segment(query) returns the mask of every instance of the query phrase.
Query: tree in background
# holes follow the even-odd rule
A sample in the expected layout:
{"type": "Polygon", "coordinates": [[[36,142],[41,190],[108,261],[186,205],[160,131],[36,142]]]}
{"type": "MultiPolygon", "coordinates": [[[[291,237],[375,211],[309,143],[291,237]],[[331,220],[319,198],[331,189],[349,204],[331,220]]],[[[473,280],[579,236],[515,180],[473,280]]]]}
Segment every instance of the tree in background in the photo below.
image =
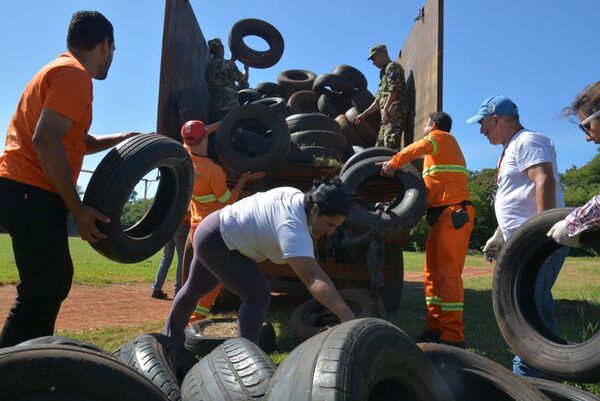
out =
{"type": "Polygon", "coordinates": [[[563,187],[565,198],[565,205],[572,207],[576,207],[581,206],[594,196],[600,194],[600,153],[598,153],[590,162],[580,168],[572,167],[566,170],[561,176],[561,182],[563,187]]]}

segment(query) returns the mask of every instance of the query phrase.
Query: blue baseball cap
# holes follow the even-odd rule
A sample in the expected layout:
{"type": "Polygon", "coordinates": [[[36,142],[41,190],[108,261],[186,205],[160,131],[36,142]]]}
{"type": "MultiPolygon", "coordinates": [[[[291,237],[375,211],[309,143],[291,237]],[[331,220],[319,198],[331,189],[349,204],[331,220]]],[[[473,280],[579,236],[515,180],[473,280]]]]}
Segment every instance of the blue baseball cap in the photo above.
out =
{"type": "Polygon", "coordinates": [[[483,118],[495,115],[511,115],[517,117],[519,116],[518,109],[515,103],[505,96],[500,95],[497,95],[486,98],[479,108],[477,114],[471,117],[466,120],[467,124],[479,123],[483,118]]]}

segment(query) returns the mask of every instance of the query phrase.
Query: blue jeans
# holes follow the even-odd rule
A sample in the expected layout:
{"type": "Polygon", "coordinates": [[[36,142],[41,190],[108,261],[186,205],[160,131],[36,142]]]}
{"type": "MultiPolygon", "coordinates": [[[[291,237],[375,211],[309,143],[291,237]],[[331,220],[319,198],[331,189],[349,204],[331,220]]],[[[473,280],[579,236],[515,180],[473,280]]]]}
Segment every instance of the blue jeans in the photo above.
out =
{"type": "Polygon", "coordinates": [[[168,271],[173,260],[175,251],[177,252],[177,260],[178,258],[176,274],[175,293],[176,293],[182,288],[182,271],[183,255],[185,242],[189,229],[189,223],[184,223],[182,222],[173,236],[164,247],[163,252],[163,257],[160,263],[155,282],[152,286],[153,292],[161,291],[167,276],[168,271]]]}
{"type": "MultiPolygon", "coordinates": [[[[551,290],[559,274],[570,248],[566,247],[561,247],[549,256],[538,273],[535,284],[534,295],[537,309],[543,322],[551,331],[556,333],[556,324],[554,319],[555,305],[551,290]]],[[[517,355],[513,360],[513,372],[518,375],[525,376],[543,378],[543,373],[529,366],[517,355]]]]}

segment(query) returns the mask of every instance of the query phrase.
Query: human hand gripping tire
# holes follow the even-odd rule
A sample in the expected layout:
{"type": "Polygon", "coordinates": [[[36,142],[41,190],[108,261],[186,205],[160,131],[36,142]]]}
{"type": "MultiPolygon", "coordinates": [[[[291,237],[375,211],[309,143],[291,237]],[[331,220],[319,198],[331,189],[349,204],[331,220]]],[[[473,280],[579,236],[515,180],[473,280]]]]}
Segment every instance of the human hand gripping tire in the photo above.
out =
{"type": "Polygon", "coordinates": [[[90,206],[83,205],[73,216],[79,232],[82,239],[91,243],[94,243],[107,238],[107,236],[101,232],[99,230],[96,225],[96,220],[99,220],[105,223],[110,223],[110,218],[102,214],[90,206]]]}
{"type": "Polygon", "coordinates": [[[239,180],[242,184],[243,185],[249,182],[251,182],[259,179],[264,177],[266,173],[262,172],[251,173],[253,172],[248,171],[241,175],[239,180]]]}
{"type": "Polygon", "coordinates": [[[391,161],[385,161],[387,162],[382,162],[374,163],[378,166],[381,166],[381,173],[380,173],[382,176],[393,177],[396,171],[396,167],[395,169],[390,162],[391,161]]]}
{"type": "Polygon", "coordinates": [[[491,262],[495,261],[503,246],[505,242],[500,232],[496,231],[492,237],[487,241],[483,249],[483,252],[486,260],[491,263],[491,262]]]}
{"type": "Polygon", "coordinates": [[[580,241],[580,235],[578,234],[572,237],[568,235],[567,228],[567,224],[568,224],[566,220],[561,220],[554,224],[550,229],[546,235],[551,238],[557,243],[565,246],[577,248],[581,246],[580,241]]]}

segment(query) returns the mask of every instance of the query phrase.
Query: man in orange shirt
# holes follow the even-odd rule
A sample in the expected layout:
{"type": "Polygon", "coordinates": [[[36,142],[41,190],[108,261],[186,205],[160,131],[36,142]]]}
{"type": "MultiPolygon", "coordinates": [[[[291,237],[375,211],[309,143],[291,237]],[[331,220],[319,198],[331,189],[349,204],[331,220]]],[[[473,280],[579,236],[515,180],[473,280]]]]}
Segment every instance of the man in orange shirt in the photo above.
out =
{"type": "MultiPolygon", "coordinates": [[[[247,183],[264,177],[264,172],[253,173],[247,172],[242,174],[234,188],[230,191],[227,185],[227,178],[223,169],[208,158],[208,134],[213,133],[219,126],[219,122],[205,126],[203,122],[198,120],[191,120],[184,124],[181,131],[184,146],[191,155],[194,167],[195,175],[192,198],[190,205],[191,217],[191,227],[187,243],[191,243],[196,228],[204,218],[213,212],[235,202],[238,198],[243,187],[247,183]]],[[[218,285],[217,287],[200,299],[190,321],[203,319],[208,315],[213,304],[220,292],[222,286],[218,285]]],[[[186,246],[186,255],[184,256],[183,281],[186,281],[191,262],[190,247],[186,246]]]]}
{"type": "Polygon", "coordinates": [[[424,156],[423,169],[422,173],[427,191],[427,220],[430,227],[426,244],[426,256],[424,268],[424,282],[427,311],[426,330],[415,340],[422,342],[438,342],[463,348],[465,347],[463,312],[464,295],[462,274],[474,221],[474,211],[467,185],[467,171],[464,156],[455,138],[449,133],[452,123],[451,117],[445,112],[436,112],[429,116],[424,132],[425,138],[408,146],[394,156],[390,161],[382,163],[382,175],[393,176],[396,170],[419,157],[424,156]]]}
{"type": "Polygon", "coordinates": [[[112,25],[101,13],[93,11],[79,11],[73,14],[68,30],[67,41],[68,51],[42,68],[26,86],[8,128],[4,152],[0,157],[0,224],[11,236],[15,259],[20,278],[17,284],[17,296],[0,334],[0,347],[12,346],[28,339],[53,334],[56,318],[62,302],[68,295],[72,283],[73,267],[67,241],[67,213],[72,213],[82,239],[93,243],[107,237],[96,228],[96,220],[108,222],[108,218],[81,202],[75,187],[84,155],[105,150],[137,133],[129,132],[99,137],[88,134],[92,119],[93,79],[104,80],[108,74],[115,48],[112,25]]]}

